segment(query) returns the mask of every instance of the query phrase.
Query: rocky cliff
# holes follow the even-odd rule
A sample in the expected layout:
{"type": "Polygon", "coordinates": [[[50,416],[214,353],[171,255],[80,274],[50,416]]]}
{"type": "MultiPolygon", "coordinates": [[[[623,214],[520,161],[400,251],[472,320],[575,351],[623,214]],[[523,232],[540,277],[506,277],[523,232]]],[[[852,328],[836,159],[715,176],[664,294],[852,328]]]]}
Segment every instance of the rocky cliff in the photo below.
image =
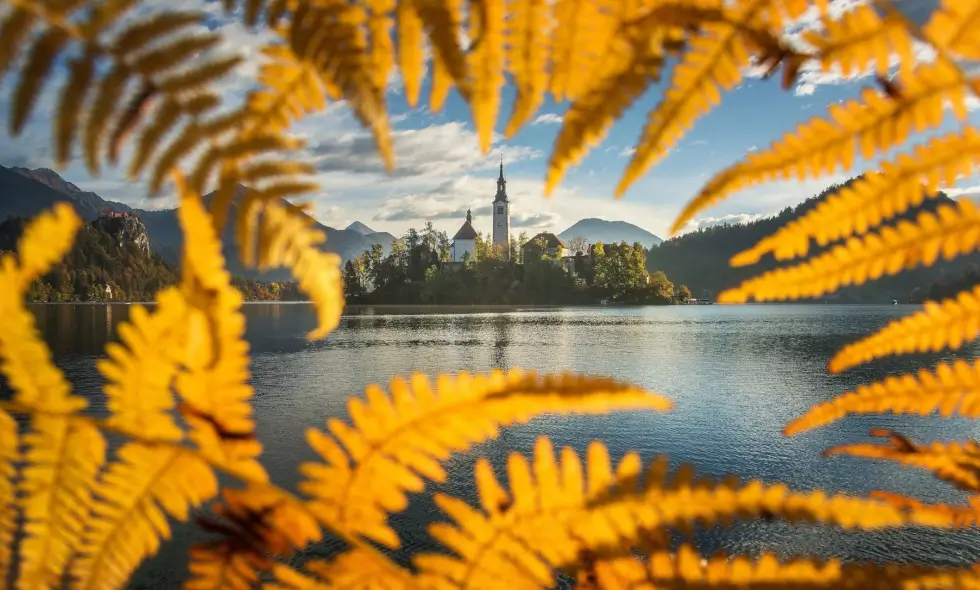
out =
{"type": "Polygon", "coordinates": [[[125,214],[116,214],[102,215],[92,222],[93,226],[103,230],[117,241],[117,246],[121,248],[126,243],[132,243],[141,251],[146,254],[150,254],[150,242],[147,229],[141,220],[135,215],[125,214]]]}

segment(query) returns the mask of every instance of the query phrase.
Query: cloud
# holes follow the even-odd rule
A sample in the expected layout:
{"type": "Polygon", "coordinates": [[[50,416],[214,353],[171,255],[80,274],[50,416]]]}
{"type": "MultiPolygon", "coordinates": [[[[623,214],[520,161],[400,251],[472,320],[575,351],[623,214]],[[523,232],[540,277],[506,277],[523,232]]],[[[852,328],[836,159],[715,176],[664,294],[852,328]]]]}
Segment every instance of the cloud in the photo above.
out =
{"type": "Polygon", "coordinates": [[[941,190],[948,196],[952,198],[963,197],[963,196],[973,198],[980,197],[980,185],[972,185],[974,186],[946,188],[941,190]]]}
{"type": "Polygon", "coordinates": [[[563,116],[558,114],[550,113],[545,113],[547,114],[542,114],[535,118],[531,124],[532,125],[557,124],[561,124],[563,121],[563,116]]]}
{"type": "Polygon", "coordinates": [[[511,228],[555,229],[555,225],[561,220],[561,215],[551,212],[543,212],[539,213],[519,213],[511,216],[511,228]]]}
{"type": "Polygon", "coordinates": [[[688,221],[678,234],[682,234],[707,228],[716,226],[727,225],[746,224],[766,216],[761,214],[739,213],[735,213],[717,217],[708,217],[698,218],[688,221]]]}
{"type": "Polygon", "coordinates": [[[636,151],[636,147],[625,147],[617,156],[621,158],[631,157],[636,151]]]}
{"type": "Polygon", "coordinates": [[[816,84],[809,82],[799,83],[795,88],[793,93],[797,96],[808,96],[814,94],[816,88],[816,84]]]}
{"type": "Polygon", "coordinates": [[[339,172],[373,175],[378,178],[433,177],[448,177],[476,170],[488,170],[496,167],[501,155],[508,164],[536,159],[543,155],[538,150],[525,146],[495,145],[492,152],[485,155],[480,152],[475,132],[468,129],[464,123],[455,121],[416,129],[399,130],[392,133],[395,148],[396,168],[391,174],[387,174],[370,132],[361,129],[343,134],[335,138],[325,139],[309,148],[310,159],[319,172],[339,172]]]}

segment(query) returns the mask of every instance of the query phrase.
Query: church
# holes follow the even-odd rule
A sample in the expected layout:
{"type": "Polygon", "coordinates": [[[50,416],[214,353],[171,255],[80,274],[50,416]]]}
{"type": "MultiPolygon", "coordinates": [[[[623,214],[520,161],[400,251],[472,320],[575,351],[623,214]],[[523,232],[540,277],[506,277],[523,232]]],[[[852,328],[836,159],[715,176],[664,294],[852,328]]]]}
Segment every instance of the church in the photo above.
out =
{"type": "MultiPolygon", "coordinates": [[[[492,218],[493,222],[492,237],[492,245],[500,251],[503,258],[507,259],[509,255],[510,229],[509,202],[506,191],[506,183],[501,160],[496,193],[492,206],[492,218]]],[[[475,240],[479,234],[472,225],[472,216],[471,211],[467,210],[466,220],[454,236],[450,248],[450,261],[455,262],[462,262],[467,259],[473,259],[475,252],[475,240]]]]}

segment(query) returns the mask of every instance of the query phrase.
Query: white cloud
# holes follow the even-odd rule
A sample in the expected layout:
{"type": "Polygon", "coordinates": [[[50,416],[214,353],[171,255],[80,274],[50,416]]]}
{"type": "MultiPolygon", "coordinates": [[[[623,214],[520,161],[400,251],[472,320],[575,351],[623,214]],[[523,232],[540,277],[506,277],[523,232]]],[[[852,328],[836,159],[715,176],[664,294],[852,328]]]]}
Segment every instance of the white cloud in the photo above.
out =
{"type": "Polygon", "coordinates": [[[550,113],[546,113],[538,116],[533,120],[532,125],[555,124],[561,124],[563,121],[563,116],[558,114],[550,113]]]}
{"type": "Polygon", "coordinates": [[[767,216],[761,214],[735,213],[721,216],[711,217],[704,217],[698,218],[688,221],[678,233],[683,234],[711,227],[723,225],[747,224],[767,216]]]}
{"type": "Polygon", "coordinates": [[[636,151],[636,147],[625,147],[618,155],[618,157],[624,158],[632,156],[636,151]]]}

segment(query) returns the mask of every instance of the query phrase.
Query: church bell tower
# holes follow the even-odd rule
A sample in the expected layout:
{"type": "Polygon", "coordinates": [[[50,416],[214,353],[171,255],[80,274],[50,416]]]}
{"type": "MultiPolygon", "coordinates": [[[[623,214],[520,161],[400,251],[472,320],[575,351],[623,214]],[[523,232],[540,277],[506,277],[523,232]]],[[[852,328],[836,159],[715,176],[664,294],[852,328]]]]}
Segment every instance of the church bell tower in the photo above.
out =
{"type": "Polygon", "coordinates": [[[509,243],[510,239],[509,232],[510,227],[509,208],[509,203],[506,191],[506,181],[504,177],[502,159],[501,157],[500,172],[497,181],[497,189],[493,204],[493,226],[492,239],[494,247],[499,249],[502,258],[507,259],[509,256],[509,243]]]}

